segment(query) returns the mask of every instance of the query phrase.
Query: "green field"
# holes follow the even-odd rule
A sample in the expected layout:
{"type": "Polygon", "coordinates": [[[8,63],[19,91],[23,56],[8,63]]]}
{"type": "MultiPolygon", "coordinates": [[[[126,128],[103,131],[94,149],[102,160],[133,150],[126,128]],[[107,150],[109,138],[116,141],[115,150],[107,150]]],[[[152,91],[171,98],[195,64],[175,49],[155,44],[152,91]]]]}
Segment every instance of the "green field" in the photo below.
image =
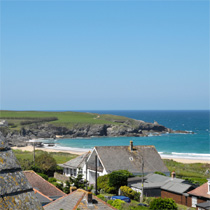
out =
{"type": "MultiPolygon", "coordinates": [[[[66,162],[78,156],[78,155],[68,153],[58,152],[49,152],[49,154],[51,154],[55,160],[56,160],[57,164],[61,164],[66,162]]],[[[33,159],[33,152],[25,151],[24,152],[20,150],[13,150],[14,153],[16,157],[19,161],[24,160],[32,161],[33,159]]],[[[43,153],[44,152],[40,150],[36,150],[35,153],[36,157],[37,156],[43,153]]]]}
{"type": "Polygon", "coordinates": [[[187,164],[177,162],[172,160],[166,159],[164,160],[163,160],[170,172],[175,171],[176,173],[176,177],[184,179],[187,179],[193,183],[201,185],[202,184],[208,181],[206,179],[210,177],[210,174],[205,174],[206,170],[209,170],[210,168],[210,164],[201,163],[197,163],[187,164]]]}
{"type": "Polygon", "coordinates": [[[40,120],[43,122],[52,124],[56,126],[62,126],[67,128],[71,128],[76,125],[76,126],[80,126],[90,124],[120,124],[125,121],[128,120],[135,122],[132,119],[120,116],[91,113],[73,112],[53,112],[33,111],[0,111],[0,120],[4,119],[8,121],[10,129],[14,129],[19,130],[23,125],[20,123],[28,122],[28,125],[35,123],[40,120]],[[55,118],[55,120],[49,122],[49,118],[55,118]]]}

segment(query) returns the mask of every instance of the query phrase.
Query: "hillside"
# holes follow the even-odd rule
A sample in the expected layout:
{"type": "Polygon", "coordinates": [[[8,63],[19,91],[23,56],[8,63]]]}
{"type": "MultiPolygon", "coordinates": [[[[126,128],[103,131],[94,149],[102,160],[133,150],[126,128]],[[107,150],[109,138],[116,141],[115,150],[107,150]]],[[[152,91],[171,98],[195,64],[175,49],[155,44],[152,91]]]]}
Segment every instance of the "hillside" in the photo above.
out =
{"type": "MultiPolygon", "coordinates": [[[[56,138],[57,136],[61,136],[64,138],[86,137],[97,136],[147,136],[150,134],[157,135],[168,132],[171,133],[176,132],[162,125],[160,125],[156,122],[150,123],[121,116],[117,116],[113,115],[92,113],[74,112],[53,112],[31,111],[0,111],[0,121],[5,120],[8,124],[8,126],[0,128],[4,135],[9,141],[11,145],[25,145],[25,141],[29,139],[36,138],[56,138]]],[[[183,132],[182,130],[177,132],[183,132]]]]}

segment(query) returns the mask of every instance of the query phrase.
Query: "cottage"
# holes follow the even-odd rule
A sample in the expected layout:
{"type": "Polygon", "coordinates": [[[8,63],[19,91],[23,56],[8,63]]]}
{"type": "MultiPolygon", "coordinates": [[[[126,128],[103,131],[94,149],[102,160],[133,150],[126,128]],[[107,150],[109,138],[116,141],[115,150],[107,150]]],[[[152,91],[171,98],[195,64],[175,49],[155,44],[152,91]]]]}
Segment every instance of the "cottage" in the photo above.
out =
{"type": "MultiPolygon", "coordinates": [[[[201,210],[202,208],[201,202],[202,203],[206,203],[205,204],[203,204],[203,207],[206,207],[206,205],[209,205],[210,199],[210,179],[208,179],[208,182],[191,191],[188,192],[189,195],[191,199],[191,204],[192,202],[191,206],[193,207],[197,207],[196,206],[200,208],[201,210]],[[209,202],[207,203],[205,202],[209,202]]],[[[206,208],[203,208],[204,209],[206,208]]]]}
{"type": "Polygon", "coordinates": [[[81,189],[79,189],[54,201],[44,206],[44,210],[61,210],[59,209],[68,210],[84,209],[88,210],[94,209],[103,210],[116,210],[116,209],[108,204],[97,197],[92,195],[92,193],[85,191],[81,189]]]}
{"type": "Polygon", "coordinates": [[[112,172],[118,170],[127,170],[135,175],[147,174],[152,173],[159,171],[167,175],[170,175],[170,172],[164,164],[160,156],[154,146],[133,146],[133,142],[131,141],[129,146],[99,146],[95,147],[91,153],[87,161],[87,179],[91,185],[92,184],[95,183],[95,179],[96,159],[97,161],[97,176],[101,176],[112,172]]]}
{"type": "MultiPolygon", "coordinates": [[[[144,177],[144,195],[148,197],[163,197],[171,198],[175,199],[176,202],[181,204],[186,205],[186,201],[184,197],[189,196],[185,193],[189,190],[194,189],[194,186],[188,183],[184,180],[173,177],[169,177],[157,174],[149,174],[144,177]]],[[[142,192],[142,182],[140,178],[136,179],[136,183],[133,179],[135,178],[129,178],[128,181],[128,185],[134,190],[138,192],[142,192]]]]}
{"type": "Polygon", "coordinates": [[[63,174],[68,177],[72,176],[75,177],[79,174],[77,173],[82,173],[85,179],[86,175],[86,162],[90,154],[90,152],[88,152],[71,160],[63,164],[59,164],[63,169],[63,174]]]}

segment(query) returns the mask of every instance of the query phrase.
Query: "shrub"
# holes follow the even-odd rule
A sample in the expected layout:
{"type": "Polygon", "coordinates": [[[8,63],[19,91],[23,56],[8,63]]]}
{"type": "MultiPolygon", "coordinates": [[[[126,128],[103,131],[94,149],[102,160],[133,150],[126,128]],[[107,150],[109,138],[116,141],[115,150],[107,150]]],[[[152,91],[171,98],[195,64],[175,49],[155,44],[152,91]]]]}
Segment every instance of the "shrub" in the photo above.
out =
{"type": "Polygon", "coordinates": [[[117,200],[109,200],[106,202],[115,208],[118,209],[118,210],[122,208],[122,205],[126,202],[119,199],[115,199],[117,200]]]}
{"type": "Polygon", "coordinates": [[[48,182],[52,183],[57,181],[54,177],[50,177],[48,180],[48,182]]]}
{"type": "Polygon", "coordinates": [[[110,174],[98,177],[97,181],[97,185],[99,190],[101,189],[105,191],[107,193],[113,193],[115,192],[115,188],[114,187],[110,187],[109,184],[109,175],[110,174]]]}
{"type": "Polygon", "coordinates": [[[161,209],[162,210],[176,210],[178,209],[177,205],[173,199],[169,198],[155,198],[150,204],[150,209],[153,210],[161,209]]]}
{"type": "Polygon", "coordinates": [[[121,186],[127,185],[127,177],[128,179],[127,175],[123,174],[125,173],[121,173],[118,171],[113,171],[109,176],[109,185],[110,187],[114,187],[115,189],[116,194],[118,190],[121,186]]]}
{"type": "Polygon", "coordinates": [[[155,174],[160,174],[158,175],[167,176],[165,174],[159,171],[156,171],[155,174]]]}
{"type": "Polygon", "coordinates": [[[106,201],[106,198],[102,195],[98,194],[100,195],[97,195],[98,198],[104,201],[106,201]]]}
{"type": "Polygon", "coordinates": [[[47,153],[48,152],[43,152],[42,154],[37,157],[36,158],[36,167],[38,166],[40,168],[41,172],[46,174],[50,176],[50,175],[52,176],[57,166],[56,160],[52,157],[53,156],[47,153]]]}
{"type": "Polygon", "coordinates": [[[40,173],[36,173],[43,178],[48,181],[48,176],[46,174],[40,173]]]}
{"type": "Polygon", "coordinates": [[[122,193],[122,195],[123,195],[130,198],[131,199],[138,201],[139,201],[140,195],[141,194],[137,192],[126,186],[121,186],[120,189],[122,193]]]}

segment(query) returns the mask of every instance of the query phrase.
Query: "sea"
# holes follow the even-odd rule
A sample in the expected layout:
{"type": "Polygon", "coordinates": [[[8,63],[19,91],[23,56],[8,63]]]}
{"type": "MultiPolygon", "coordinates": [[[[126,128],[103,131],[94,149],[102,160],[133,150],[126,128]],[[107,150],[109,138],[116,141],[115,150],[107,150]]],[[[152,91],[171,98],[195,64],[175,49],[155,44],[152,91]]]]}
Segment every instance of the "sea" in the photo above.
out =
{"type": "Polygon", "coordinates": [[[161,157],[168,158],[196,159],[201,160],[210,160],[210,110],[193,110],[173,111],[169,110],[165,111],[154,111],[148,110],[144,111],[140,110],[130,111],[126,110],[122,111],[112,110],[113,111],[93,110],[81,111],[82,112],[88,112],[102,114],[110,114],[128,117],[138,120],[142,120],[146,122],[152,122],[157,121],[158,123],[174,130],[183,130],[193,132],[188,134],[163,134],[160,136],[136,137],[99,137],[85,138],[63,139],[59,139],[55,140],[55,148],[60,149],[66,150],[70,149],[70,147],[80,151],[88,151],[95,146],[112,146],[129,145],[131,139],[135,145],[154,145],[161,156],[161,157]]]}

